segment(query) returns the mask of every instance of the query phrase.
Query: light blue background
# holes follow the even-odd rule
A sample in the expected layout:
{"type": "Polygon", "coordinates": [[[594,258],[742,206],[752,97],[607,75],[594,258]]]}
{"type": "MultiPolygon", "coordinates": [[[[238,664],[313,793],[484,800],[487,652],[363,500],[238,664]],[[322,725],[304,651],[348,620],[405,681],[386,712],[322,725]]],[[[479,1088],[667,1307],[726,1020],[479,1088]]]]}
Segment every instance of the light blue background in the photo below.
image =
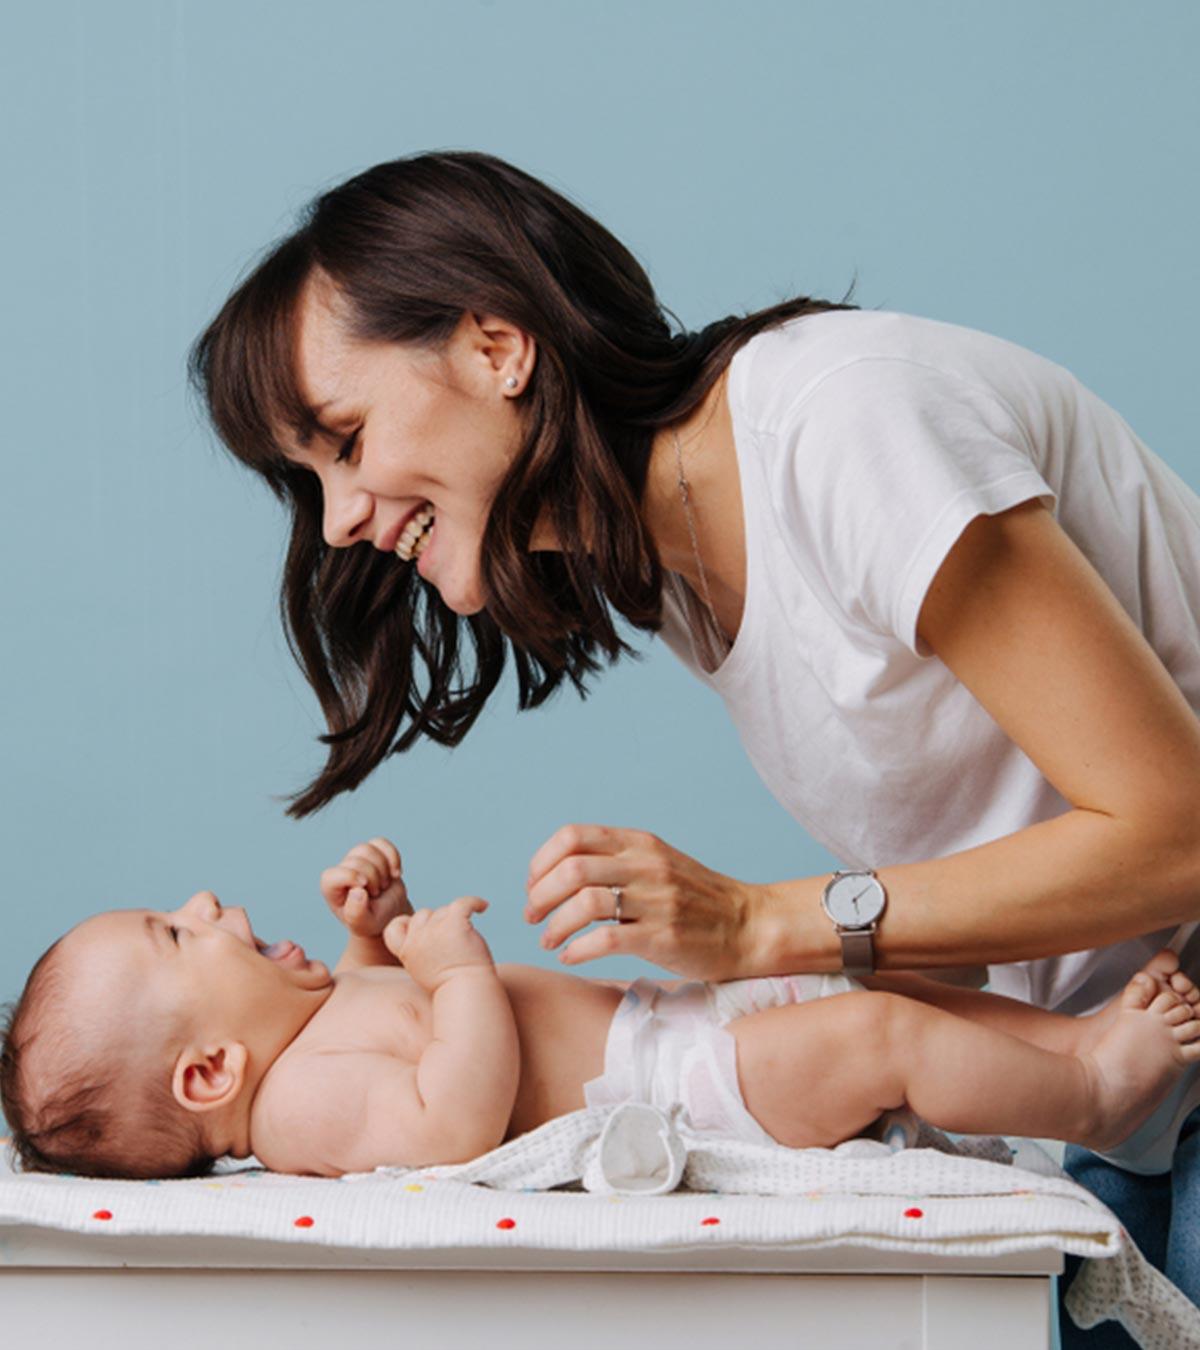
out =
{"type": "Polygon", "coordinates": [[[801,290],[838,297],[856,277],[858,301],[991,329],[1072,367],[1193,483],[1200,482],[1197,375],[1197,7],[1191,3],[922,3],[458,2],[424,3],[111,0],[104,4],[40,2],[0,7],[0,277],[2,633],[4,938],[0,939],[0,997],[14,997],[31,960],[64,928],[103,906],[173,906],[202,885],[249,907],[259,932],[336,956],[339,937],[316,892],[316,874],[362,836],[387,831],[400,843],[418,902],[481,892],[494,902],[481,924],[499,959],[552,962],[519,917],[528,857],[560,823],[581,819],[647,827],[716,868],[753,881],[821,871],[831,863],[758,784],[717,701],[658,650],[607,675],[585,706],[567,694],[548,710],[516,718],[510,690],[458,752],[426,749],[389,762],[361,792],[302,825],[287,821],[273,796],[300,785],[319,763],[316,705],[287,656],[273,606],[284,533],[273,501],[214,445],[186,394],[185,351],[245,266],[315,191],[379,160],[429,147],[480,148],[506,157],[570,194],[632,246],[670,306],[691,326],[801,290]]]}
{"type": "MultiPolygon", "coordinates": [[[[518,915],[528,857],[559,823],[587,819],[649,827],[717,869],[757,881],[822,870],[830,863],[758,784],[715,700],[659,651],[609,673],[585,706],[571,696],[518,720],[506,697],[455,753],[427,748],[388,763],[363,790],[305,824],[287,822],[272,795],[300,785],[318,764],[316,706],[285,652],[274,609],[282,520],[267,494],[216,450],[185,395],[184,352],[250,259],[315,191],[379,160],[427,148],[480,148],[508,158],[573,196],[634,248],[670,306],[691,326],[801,291],[838,297],[855,277],[858,301],[987,328],[1071,366],[1193,484],[1200,483],[1197,248],[1200,9],[1190,0],[777,1],[607,0],[404,1],[124,0],[0,0],[0,504],[3,903],[0,999],[16,996],[30,962],[62,930],[100,907],[176,904],[201,885],[249,906],[259,932],[335,956],[339,937],[316,892],[315,875],[361,836],[387,831],[398,840],[419,902],[477,891],[494,902],[481,924],[499,959],[549,962],[518,915]]],[[[632,975],[636,964],[614,960],[594,972],[632,975]]]]}

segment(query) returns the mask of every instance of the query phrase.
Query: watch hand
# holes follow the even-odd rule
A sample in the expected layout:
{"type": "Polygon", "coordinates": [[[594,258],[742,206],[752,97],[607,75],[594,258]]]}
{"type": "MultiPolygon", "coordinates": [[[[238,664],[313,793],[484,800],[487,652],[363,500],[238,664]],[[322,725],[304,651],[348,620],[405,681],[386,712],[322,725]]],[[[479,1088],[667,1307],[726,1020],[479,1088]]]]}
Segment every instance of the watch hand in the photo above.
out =
{"type": "Polygon", "coordinates": [[[857,909],[857,900],[867,893],[871,886],[867,886],[854,897],[852,903],[854,903],[857,909]]]}

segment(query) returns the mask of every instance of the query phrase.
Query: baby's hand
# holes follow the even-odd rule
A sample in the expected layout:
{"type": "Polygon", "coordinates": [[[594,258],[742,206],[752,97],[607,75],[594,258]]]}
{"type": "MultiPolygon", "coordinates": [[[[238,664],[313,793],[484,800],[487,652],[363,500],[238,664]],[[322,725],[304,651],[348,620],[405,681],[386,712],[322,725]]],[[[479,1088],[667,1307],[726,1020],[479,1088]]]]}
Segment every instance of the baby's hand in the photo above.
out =
{"type": "Polygon", "coordinates": [[[350,850],[340,864],[324,871],[320,879],[321,892],[332,911],[351,933],[361,937],[379,937],[392,920],[401,915],[411,915],[412,909],[401,874],[401,858],[394,845],[386,838],[375,838],[350,850]]]}
{"type": "Polygon", "coordinates": [[[484,912],[489,902],[478,897],[462,897],[445,906],[434,909],[423,908],[391,920],[382,938],[389,950],[422,987],[432,993],[454,974],[464,970],[494,970],[494,961],[485,940],[472,926],[471,914],[484,912]]]}

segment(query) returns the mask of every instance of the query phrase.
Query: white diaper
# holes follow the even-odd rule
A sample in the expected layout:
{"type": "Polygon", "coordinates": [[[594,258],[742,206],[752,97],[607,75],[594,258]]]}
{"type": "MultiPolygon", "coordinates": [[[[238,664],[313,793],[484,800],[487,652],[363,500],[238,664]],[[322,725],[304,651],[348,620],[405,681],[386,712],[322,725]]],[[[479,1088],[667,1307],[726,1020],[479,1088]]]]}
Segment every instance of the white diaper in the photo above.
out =
{"type": "Polygon", "coordinates": [[[738,1016],[859,989],[863,986],[843,975],[801,975],[737,980],[723,983],[688,982],[675,990],[666,990],[651,980],[639,979],[629,987],[613,1018],[606,1041],[604,1074],[584,1085],[585,1100],[588,1107],[609,1107],[631,1101],[647,1102],[667,1112],[678,1103],[691,1130],[754,1143],[774,1142],[745,1106],[738,1082],[735,1039],[724,1025],[738,1016]]]}

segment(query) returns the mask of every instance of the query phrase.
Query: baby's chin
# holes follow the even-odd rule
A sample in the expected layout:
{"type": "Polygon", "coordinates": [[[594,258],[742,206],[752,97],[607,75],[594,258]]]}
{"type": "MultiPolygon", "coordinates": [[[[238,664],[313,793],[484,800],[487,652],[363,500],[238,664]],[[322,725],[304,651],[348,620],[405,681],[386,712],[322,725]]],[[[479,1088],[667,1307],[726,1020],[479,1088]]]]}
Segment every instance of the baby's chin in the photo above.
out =
{"type": "Polygon", "coordinates": [[[332,976],[325,962],[317,958],[310,958],[300,944],[290,939],[281,939],[272,943],[259,943],[259,957],[287,976],[290,981],[306,988],[320,988],[332,983],[332,976]]]}
{"type": "Polygon", "coordinates": [[[329,988],[334,984],[334,978],[330,969],[324,961],[315,958],[309,960],[303,972],[304,986],[314,990],[329,988]]]}

